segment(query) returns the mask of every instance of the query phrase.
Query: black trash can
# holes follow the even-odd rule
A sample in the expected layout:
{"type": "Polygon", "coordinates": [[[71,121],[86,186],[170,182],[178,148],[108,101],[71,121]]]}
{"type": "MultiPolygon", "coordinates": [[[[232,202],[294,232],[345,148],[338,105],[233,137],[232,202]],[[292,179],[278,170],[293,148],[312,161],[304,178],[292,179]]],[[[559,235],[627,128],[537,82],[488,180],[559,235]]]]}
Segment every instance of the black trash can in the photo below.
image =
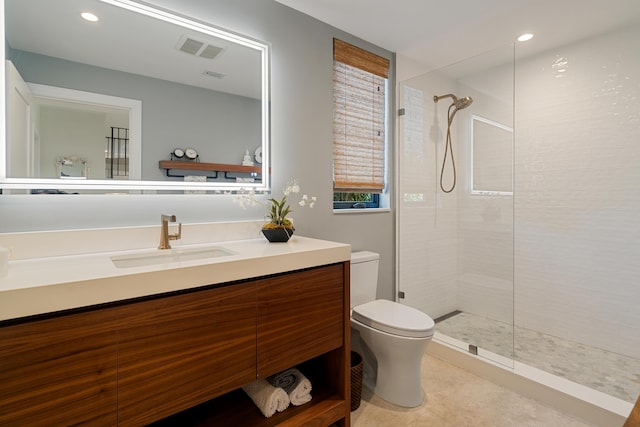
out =
{"type": "Polygon", "coordinates": [[[351,351],[350,357],[351,361],[351,406],[350,408],[352,412],[358,409],[361,403],[362,390],[363,368],[363,360],[361,355],[357,352],[351,351]]]}

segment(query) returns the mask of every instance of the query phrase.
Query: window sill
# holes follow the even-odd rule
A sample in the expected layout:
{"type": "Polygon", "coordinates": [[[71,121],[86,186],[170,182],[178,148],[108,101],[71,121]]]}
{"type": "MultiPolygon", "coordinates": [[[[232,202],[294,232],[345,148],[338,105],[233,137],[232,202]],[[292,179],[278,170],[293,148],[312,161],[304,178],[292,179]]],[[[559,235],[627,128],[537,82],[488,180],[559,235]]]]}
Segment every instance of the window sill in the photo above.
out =
{"type": "Polygon", "coordinates": [[[375,213],[384,213],[391,212],[391,208],[350,208],[346,209],[333,209],[333,214],[347,214],[368,213],[368,214],[375,213]]]}

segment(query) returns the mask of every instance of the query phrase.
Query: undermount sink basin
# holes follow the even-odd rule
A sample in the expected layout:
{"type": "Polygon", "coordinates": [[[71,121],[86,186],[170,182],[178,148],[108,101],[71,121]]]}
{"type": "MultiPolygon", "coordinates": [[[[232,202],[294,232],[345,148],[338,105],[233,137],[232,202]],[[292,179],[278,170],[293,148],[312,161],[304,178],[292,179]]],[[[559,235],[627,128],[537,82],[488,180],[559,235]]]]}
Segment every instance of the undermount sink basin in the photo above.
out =
{"type": "Polygon", "coordinates": [[[111,256],[112,263],[118,268],[127,268],[154,265],[212,258],[227,256],[236,254],[236,253],[222,247],[217,246],[213,247],[193,248],[187,249],[179,248],[163,250],[156,250],[152,252],[140,253],[128,255],[111,256]]]}

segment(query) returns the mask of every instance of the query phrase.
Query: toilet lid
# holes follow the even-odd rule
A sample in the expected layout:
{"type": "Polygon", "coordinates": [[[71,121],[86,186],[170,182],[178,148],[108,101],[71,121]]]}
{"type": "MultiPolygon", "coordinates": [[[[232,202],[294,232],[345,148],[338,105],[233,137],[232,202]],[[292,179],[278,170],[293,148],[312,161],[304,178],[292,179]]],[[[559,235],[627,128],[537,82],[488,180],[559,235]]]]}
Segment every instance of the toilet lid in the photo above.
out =
{"type": "Polygon", "coordinates": [[[361,323],[381,331],[400,336],[420,338],[428,338],[433,335],[435,327],[434,321],[426,314],[414,308],[387,300],[380,299],[353,307],[352,314],[353,319],[361,323]]]}

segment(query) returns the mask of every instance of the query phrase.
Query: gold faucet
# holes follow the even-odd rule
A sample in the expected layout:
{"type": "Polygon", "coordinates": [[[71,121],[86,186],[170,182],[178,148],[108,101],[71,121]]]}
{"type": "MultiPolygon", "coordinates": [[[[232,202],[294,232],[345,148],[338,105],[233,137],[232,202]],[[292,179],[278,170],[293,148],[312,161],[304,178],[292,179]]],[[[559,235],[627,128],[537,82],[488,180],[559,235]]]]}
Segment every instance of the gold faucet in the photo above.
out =
{"type": "Polygon", "coordinates": [[[161,232],[160,241],[158,249],[171,249],[170,240],[177,240],[181,238],[181,223],[178,224],[178,234],[169,234],[169,229],[168,222],[176,222],[176,215],[169,215],[161,214],[161,232]]]}

